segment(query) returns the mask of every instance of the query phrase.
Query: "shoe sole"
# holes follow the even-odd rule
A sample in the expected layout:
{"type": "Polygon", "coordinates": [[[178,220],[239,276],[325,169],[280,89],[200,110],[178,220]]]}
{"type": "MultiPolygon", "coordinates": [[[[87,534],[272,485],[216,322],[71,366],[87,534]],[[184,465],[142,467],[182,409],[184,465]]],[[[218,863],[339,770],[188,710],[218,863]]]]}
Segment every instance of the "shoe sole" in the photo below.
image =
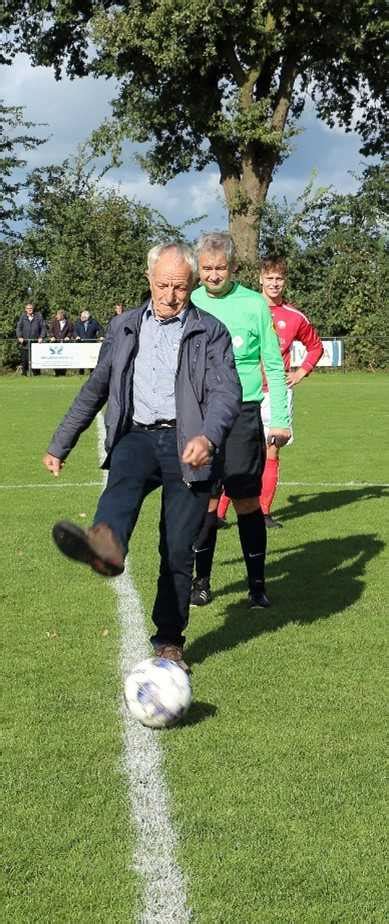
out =
{"type": "Polygon", "coordinates": [[[79,527],[67,521],[63,521],[55,524],[52,531],[52,536],[55,543],[62,553],[67,557],[71,559],[88,565],[97,573],[104,576],[112,577],[117,576],[123,572],[124,568],[104,559],[96,554],[90,547],[88,538],[84,531],[79,527]]]}
{"type": "Polygon", "coordinates": [[[181,668],[185,674],[191,674],[191,668],[183,659],[179,660],[171,659],[165,657],[157,653],[154,648],[154,657],[160,659],[169,661],[181,668]]]}
{"type": "Polygon", "coordinates": [[[212,601],[213,600],[209,600],[201,603],[198,603],[190,602],[190,607],[199,608],[209,605],[212,601]]]}

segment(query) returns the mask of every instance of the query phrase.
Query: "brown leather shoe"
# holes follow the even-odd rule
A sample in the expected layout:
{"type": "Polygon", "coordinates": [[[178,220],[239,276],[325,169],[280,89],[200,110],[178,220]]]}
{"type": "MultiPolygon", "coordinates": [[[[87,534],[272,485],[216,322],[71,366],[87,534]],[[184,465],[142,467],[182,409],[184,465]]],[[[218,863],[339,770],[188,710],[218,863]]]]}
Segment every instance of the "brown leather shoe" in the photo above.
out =
{"type": "Polygon", "coordinates": [[[60,550],[68,557],[77,561],[87,564],[99,574],[112,577],[121,574],[124,569],[124,553],[121,545],[108,525],[102,524],[84,530],[76,524],[65,521],[55,523],[52,532],[54,541],[60,550]]]}
{"type": "Polygon", "coordinates": [[[183,647],[171,644],[158,644],[154,646],[154,652],[156,657],[158,657],[176,662],[178,666],[188,674],[191,672],[190,668],[183,659],[183,647]]]}

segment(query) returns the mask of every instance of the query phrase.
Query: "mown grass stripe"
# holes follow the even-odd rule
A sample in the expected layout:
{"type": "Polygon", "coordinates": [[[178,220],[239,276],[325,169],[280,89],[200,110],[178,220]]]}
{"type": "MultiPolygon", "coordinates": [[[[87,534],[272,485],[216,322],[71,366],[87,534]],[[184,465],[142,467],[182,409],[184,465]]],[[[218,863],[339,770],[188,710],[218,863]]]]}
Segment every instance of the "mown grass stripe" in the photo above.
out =
{"type": "Polygon", "coordinates": [[[24,483],[16,484],[0,484],[0,490],[19,490],[24,489],[26,490],[40,488],[69,488],[92,487],[101,486],[101,481],[75,482],[62,482],[54,479],[44,483],[34,483],[28,484],[24,483]]]}
{"type": "MultiPolygon", "coordinates": [[[[134,867],[144,880],[144,906],[140,916],[140,924],[187,924],[192,916],[187,908],[185,884],[182,873],[175,859],[177,839],[170,820],[169,797],[163,774],[161,750],[156,733],[133,720],[123,704],[122,714],[124,727],[125,765],[131,806],[138,835],[134,853],[134,867]]],[[[111,582],[118,598],[118,610],[122,636],[121,653],[121,668],[123,677],[136,663],[150,655],[144,622],[143,608],[126,565],[125,573],[111,582]]],[[[97,420],[98,430],[99,459],[104,457],[104,426],[103,419],[100,414],[97,420]]]]}

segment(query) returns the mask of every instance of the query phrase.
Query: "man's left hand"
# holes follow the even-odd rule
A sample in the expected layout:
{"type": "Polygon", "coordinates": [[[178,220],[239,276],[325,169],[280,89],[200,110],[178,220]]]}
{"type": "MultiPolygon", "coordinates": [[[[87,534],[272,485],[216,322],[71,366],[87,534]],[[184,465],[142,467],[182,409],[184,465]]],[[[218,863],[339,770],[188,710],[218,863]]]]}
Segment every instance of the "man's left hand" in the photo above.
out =
{"type": "Polygon", "coordinates": [[[182,457],[183,462],[194,467],[200,467],[210,463],[212,456],[210,441],[204,436],[198,436],[189,440],[185,447],[182,457]]]}
{"type": "Polygon", "coordinates": [[[268,435],[267,439],[267,443],[269,446],[274,445],[278,448],[280,448],[285,445],[291,437],[291,432],[289,428],[271,428],[268,435]]]}

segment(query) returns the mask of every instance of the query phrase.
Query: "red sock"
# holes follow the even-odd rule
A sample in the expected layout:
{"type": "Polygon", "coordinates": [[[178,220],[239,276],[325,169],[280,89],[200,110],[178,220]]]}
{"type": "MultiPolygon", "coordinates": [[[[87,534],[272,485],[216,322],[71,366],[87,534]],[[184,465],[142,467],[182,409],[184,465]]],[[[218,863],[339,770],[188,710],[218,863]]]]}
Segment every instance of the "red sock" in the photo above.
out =
{"type": "Polygon", "coordinates": [[[230,498],[227,497],[223,491],[223,493],[220,498],[218,505],[217,512],[217,516],[222,519],[226,519],[225,518],[230,502],[230,498]]]}
{"type": "Polygon", "coordinates": [[[260,505],[264,514],[269,515],[271,506],[277,489],[279,474],[279,459],[268,459],[266,461],[265,467],[262,478],[262,488],[260,496],[260,505]]]}

